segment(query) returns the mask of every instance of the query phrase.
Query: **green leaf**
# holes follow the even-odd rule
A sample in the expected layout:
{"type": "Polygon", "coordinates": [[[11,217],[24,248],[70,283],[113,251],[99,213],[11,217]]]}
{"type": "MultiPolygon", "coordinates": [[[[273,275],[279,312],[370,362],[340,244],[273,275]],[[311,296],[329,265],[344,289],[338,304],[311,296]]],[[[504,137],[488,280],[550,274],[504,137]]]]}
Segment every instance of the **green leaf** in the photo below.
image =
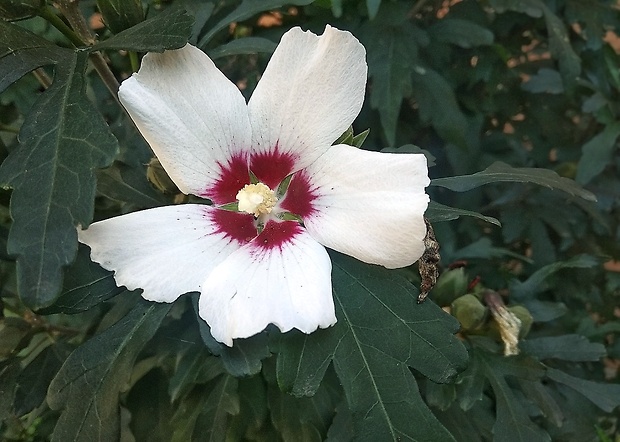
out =
{"type": "Polygon", "coordinates": [[[543,11],[539,0],[489,0],[491,7],[499,13],[502,13],[508,10],[524,13],[534,18],[539,18],[543,16],[543,11]]]}
{"type": "Polygon", "coordinates": [[[428,31],[432,39],[442,42],[450,43],[465,48],[469,48],[486,45],[491,45],[494,40],[494,36],[491,31],[469,20],[445,18],[436,22],[429,27],[428,31]]]}
{"type": "Polygon", "coordinates": [[[615,122],[605,127],[603,131],[595,136],[582,146],[582,155],[579,161],[577,169],[576,181],[583,185],[588,183],[602,172],[606,167],[612,163],[614,153],[617,147],[616,142],[620,133],[620,122],[615,122]]]}
{"type": "Polygon", "coordinates": [[[521,85],[522,89],[531,93],[539,93],[560,94],[564,92],[564,86],[562,82],[562,78],[559,72],[555,70],[546,68],[541,68],[536,74],[531,76],[528,81],[521,85]]]}
{"type": "Polygon", "coordinates": [[[59,343],[49,345],[30,362],[17,377],[14,407],[17,415],[22,416],[42,404],[45,399],[49,384],[58,371],[70,352],[70,349],[64,342],[60,341],[59,343]]]}
{"type": "Polygon", "coordinates": [[[231,23],[245,20],[261,12],[276,9],[288,4],[301,6],[311,4],[315,0],[243,0],[240,5],[229,14],[209,29],[207,33],[199,40],[197,47],[204,48],[216,33],[225,28],[231,23]]]}
{"type": "Polygon", "coordinates": [[[544,15],[549,35],[549,48],[553,56],[558,60],[560,70],[566,89],[571,89],[575,86],[577,78],[581,72],[581,59],[573,49],[564,22],[557,16],[556,16],[542,0],[537,0],[544,15]]]}
{"type": "Polygon", "coordinates": [[[99,193],[111,199],[132,204],[138,208],[148,208],[160,206],[166,203],[166,201],[162,194],[154,189],[152,185],[146,180],[146,170],[141,164],[138,169],[120,162],[115,162],[111,167],[97,171],[97,189],[99,193]]]}
{"type": "Polygon", "coordinates": [[[117,287],[112,272],[105,270],[98,264],[91,262],[89,248],[80,244],[76,261],[66,270],[61,294],[52,305],[42,309],[36,313],[46,315],[58,313],[74,314],[86,311],[99,304],[121,293],[129,293],[126,289],[117,287]]]}
{"type": "Polygon", "coordinates": [[[311,398],[295,398],[276,389],[270,389],[268,398],[271,415],[271,421],[282,436],[282,440],[299,441],[312,441],[321,442],[332,420],[335,406],[324,384],[311,398]]]}
{"type": "Polygon", "coordinates": [[[102,333],[94,337],[79,347],[71,354],[49,386],[47,399],[50,407],[55,410],[62,410],[51,441],[86,440],[118,440],[120,427],[119,392],[129,380],[133,366],[139,352],[153,336],[171,307],[169,304],[160,304],[140,301],[125,317],[102,333]]]}
{"type": "Polygon", "coordinates": [[[435,222],[448,221],[457,219],[461,216],[471,216],[501,227],[501,223],[495,218],[483,215],[479,213],[462,209],[454,208],[440,204],[431,200],[424,216],[431,222],[435,222]]]}
{"type": "Polygon", "coordinates": [[[271,53],[276,49],[277,44],[268,39],[260,37],[246,37],[244,38],[236,39],[231,41],[212,50],[208,51],[208,55],[213,59],[227,56],[243,54],[266,53],[271,53]]]}
{"type": "Polygon", "coordinates": [[[205,383],[224,372],[221,362],[218,358],[211,356],[204,350],[189,349],[178,358],[174,374],[170,379],[168,388],[171,401],[175,402],[192,388],[195,383],[205,383]]]}
{"type": "Polygon", "coordinates": [[[616,407],[620,405],[620,385],[616,384],[603,383],[599,383],[574,377],[556,369],[551,368],[547,368],[547,377],[556,382],[566,385],[584,396],[601,409],[610,414],[616,407]]]}
{"type": "Polygon", "coordinates": [[[177,49],[183,47],[187,42],[190,36],[193,22],[193,18],[182,8],[172,8],[172,9],[140,23],[92,46],[93,50],[111,49],[122,50],[128,50],[140,52],[162,52],[168,49],[177,49]]]}
{"type": "Polygon", "coordinates": [[[115,34],[119,33],[124,30],[138,24],[144,20],[144,13],[141,0],[97,0],[97,5],[103,17],[104,22],[109,29],[115,34]]]}
{"type": "Polygon", "coordinates": [[[2,92],[17,80],[29,72],[39,67],[56,63],[64,58],[66,52],[62,49],[57,47],[48,41],[16,25],[0,20],[0,93],[2,92]]]}
{"type": "Polygon", "coordinates": [[[359,32],[359,36],[367,49],[368,74],[372,81],[370,100],[371,106],[379,111],[383,131],[389,145],[395,145],[396,128],[401,105],[404,97],[409,97],[412,92],[411,72],[417,67],[418,37],[412,24],[406,20],[406,11],[402,5],[385,4],[375,19],[363,25],[359,32]]]}
{"type": "Polygon", "coordinates": [[[350,410],[345,402],[343,401],[335,408],[336,414],[328,431],[326,442],[345,442],[354,440],[355,435],[353,425],[353,417],[350,410]]]}
{"type": "Polygon", "coordinates": [[[543,337],[528,339],[520,343],[521,349],[529,355],[541,359],[556,359],[568,361],[597,361],[606,355],[606,350],[603,344],[590,342],[584,336],[573,334],[568,335],[543,337]]]}
{"type": "Polygon", "coordinates": [[[0,167],[0,184],[14,189],[11,199],[11,213],[13,220],[8,241],[8,253],[17,256],[18,289],[23,303],[36,310],[52,303],[60,291],[62,278],[61,267],[73,261],[77,248],[77,225],[87,226],[92,218],[95,189],[94,169],[109,166],[118,150],[118,144],[106,123],[86,96],[84,77],[88,53],[67,50],[62,53],[64,57],[57,65],[53,84],[39,99],[25,121],[20,132],[20,146],[12,151],[0,167]]]}
{"type": "Polygon", "coordinates": [[[412,72],[413,90],[413,96],[418,101],[420,118],[424,122],[430,122],[442,138],[459,146],[466,146],[466,132],[468,125],[467,121],[457,101],[453,86],[448,83],[444,77],[432,69],[419,66],[412,72]]]}
{"type": "Polygon", "coordinates": [[[590,268],[598,265],[598,260],[589,255],[582,254],[565,261],[553,263],[541,268],[531,275],[526,281],[522,282],[515,279],[511,283],[510,288],[511,296],[517,299],[532,298],[535,294],[545,290],[547,286],[545,280],[552,275],[562,269],[569,268],[590,268]]]}
{"type": "Polygon", "coordinates": [[[220,378],[208,396],[207,400],[196,422],[192,440],[219,441],[225,441],[227,425],[231,415],[236,415],[240,412],[239,397],[237,393],[238,386],[238,382],[236,378],[230,375],[224,374],[220,378]]]}
{"type": "Polygon", "coordinates": [[[514,168],[498,160],[483,171],[470,175],[442,178],[438,178],[431,181],[431,186],[440,186],[454,191],[461,192],[467,191],[486,184],[498,182],[510,182],[531,183],[536,184],[557,190],[561,190],[573,196],[579,197],[589,201],[596,201],[596,197],[590,192],[582,188],[575,182],[567,178],[561,177],[555,172],[547,169],[535,168],[514,168]]]}
{"type": "Polygon", "coordinates": [[[368,12],[369,17],[371,20],[375,18],[379,10],[379,8],[381,4],[381,0],[366,0],[366,4],[368,12]]]}
{"type": "Polygon", "coordinates": [[[206,346],[213,355],[219,356],[227,372],[236,377],[252,375],[258,373],[262,367],[262,360],[271,355],[268,346],[268,341],[267,336],[264,332],[247,339],[235,339],[233,347],[229,347],[215,340],[211,335],[209,325],[198,315],[198,294],[193,297],[193,304],[195,311],[201,337],[206,346]]]}
{"type": "Polygon", "coordinates": [[[45,7],[45,0],[3,0],[2,4],[0,4],[0,19],[7,20],[19,20],[35,16],[45,7]]]}
{"type": "Polygon", "coordinates": [[[386,269],[361,263],[357,260],[333,253],[333,285],[338,321],[334,327],[305,336],[300,333],[288,333],[282,337],[277,366],[278,381],[281,386],[297,395],[310,395],[316,390],[331,359],[334,363],[337,374],[344,388],[359,440],[452,440],[451,436],[437,421],[422,400],[409,366],[436,382],[448,382],[463,368],[468,356],[461,343],[451,334],[459,328],[457,322],[431,302],[416,304],[417,294],[406,280],[386,269]]]}
{"type": "Polygon", "coordinates": [[[6,418],[13,415],[13,407],[14,397],[17,385],[17,379],[22,369],[20,362],[22,362],[16,358],[7,359],[0,362],[0,421],[5,421],[6,418]]]}
{"type": "Polygon", "coordinates": [[[504,371],[503,366],[495,363],[499,357],[489,355],[481,358],[481,365],[495,395],[496,407],[496,420],[493,427],[494,441],[501,442],[512,442],[551,441],[549,434],[531,421],[525,409],[504,378],[504,376],[512,373],[504,371]]]}

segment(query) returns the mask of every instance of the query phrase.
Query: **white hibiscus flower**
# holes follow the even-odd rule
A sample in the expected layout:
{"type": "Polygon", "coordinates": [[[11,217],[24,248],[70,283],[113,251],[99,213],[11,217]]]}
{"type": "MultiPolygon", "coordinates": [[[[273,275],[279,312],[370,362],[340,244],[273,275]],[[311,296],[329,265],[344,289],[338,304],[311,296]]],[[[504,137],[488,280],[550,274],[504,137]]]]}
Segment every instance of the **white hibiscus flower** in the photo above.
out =
{"type": "Polygon", "coordinates": [[[183,49],[147,54],[138,73],[123,82],[119,91],[120,100],[180,191],[212,200],[212,205],[187,204],[149,209],[97,222],[78,234],[80,241],[90,246],[92,259],[113,272],[117,283],[131,289],[142,288],[144,299],[170,303],[186,292],[200,291],[199,314],[209,325],[214,338],[231,347],[234,338],[245,338],[260,332],[271,323],[284,332],[296,328],[306,333],[333,325],[336,321],[331,285],[331,261],[323,245],[366,262],[396,268],[411,265],[423,255],[426,229],[423,218],[429,199],[424,190],[429,183],[425,156],[378,153],[332,143],[350,126],[362,107],[367,76],[364,47],[349,33],[327,26],[321,37],[294,27],[282,38],[249,102],[202,51],[188,44],[183,49]]]}

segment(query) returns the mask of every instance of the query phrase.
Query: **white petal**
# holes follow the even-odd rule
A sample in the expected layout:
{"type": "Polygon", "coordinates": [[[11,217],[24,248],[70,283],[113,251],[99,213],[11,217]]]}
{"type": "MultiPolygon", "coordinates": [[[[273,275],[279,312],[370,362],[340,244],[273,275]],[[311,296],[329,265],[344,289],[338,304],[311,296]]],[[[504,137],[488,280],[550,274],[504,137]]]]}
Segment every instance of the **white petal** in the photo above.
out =
{"type": "Polygon", "coordinates": [[[190,291],[199,291],[203,283],[213,268],[241,246],[239,242],[223,232],[213,217],[220,210],[202,205],[177,205],[140,211],[94,223],[86,230],[78,231],[79,241],[91,247],[91,258],[107,269],[115,271],[114,277],[119,286],[123,285],[132,290],[140,288],[144,290],[142,296],[146,299],[161,302],[172,302],[181,295],[190,291]]]}
{"type": "MultiPolygon", "coordinates": [[[[323,245],[368,263],[379,264],[389,268],[397,268],[410,265],[419,259],[424,250],[423,240],[426,232],[423,216],[429,200],[424,190],[429,183],[426,159],[423,154],[396,154],[371,152],[344,145],[332,146],[329,151],[301,173],[307,175],[313,193],[316,197],[312,202],[313,210],[303,218],[309,234],[323,245]]],[[[281,206],[286,208],[286,199],[281,206]]]]}
{"type": "Polygon", "coordinates": [[[201,50],[188,44],[182,49],[166,51],[162,53],[149,53],[144,57],[139,72],[123,82],[119,90],[120,100],[166,170],[182,192],[208,197],[209,189],[220,176],[221,166],[226,166],[232,157],[244,154],[250,143],[251,133],[246,103],[238,88],[224,76],[201,50]]]}
{"type": "Polygon", "coordinates": [[[233,253],[210,274],[203,286],[199,306],[200,316],[210,325],[213,338],[231,347],[234,338],[245,338],[261,332],[272,322],[283,332],[296,328],[306,333],[311,333],[319,327],[326,328],[336,322],[331,286],[331,262],[325,249],[308,235],[297,223],[271,221],[256,239],[233,253]]]}
{"type": "Polygon", "coordinates": [[[290,154],[295,161],[294,171],[304,167],[311,163],[327,149],[352,123],[360,111],[364,97],[367,72],[364,47],[352,34],[327,26],[323,35],[317,36],[313,33],[294,28],[284,34],[248,104],[253,134],[253,151],[258,152],[272,152],[277,148],[280,153],[290,154]]]}

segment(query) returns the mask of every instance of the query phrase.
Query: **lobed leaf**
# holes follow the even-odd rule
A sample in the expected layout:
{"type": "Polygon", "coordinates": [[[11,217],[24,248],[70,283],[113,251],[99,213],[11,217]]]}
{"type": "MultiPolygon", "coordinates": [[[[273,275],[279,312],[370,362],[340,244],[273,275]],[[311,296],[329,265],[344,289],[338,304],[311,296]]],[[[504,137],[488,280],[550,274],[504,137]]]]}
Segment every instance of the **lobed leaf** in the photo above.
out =
{"type": "Polygon", "coordinates": [[[280,386],[298,395],[310,395],[316,390],[331,359],[344,389],[359,440],[452,440],[451,436],[434,417],[421,398],[418,387],[409,366],[436,382],[449,382],[464,366],[468,356],[464,348],[452,334],[458,327],[456,321],[430,302],[416,304],[416,295],[408,282],[385,269],[364,264],[354,259],[333,253],[333,286],[339,323],[332,328],[316,332],[308,336],[290,333],[283,336],[278,357],[278,379],[280,386]]]}
{"type": "Polygon", "coordinates": [[[52,436],[52,441],[82,440],[118,440],[120,427],[119,392],[129,380],[134,364],[140,350],[154,335],[172,305],[152,303],[141,300],[125,317],[102,333],[95,336],[75,350],[65,362],[49,386],[47,398],[49,406],[55,410],[62,410],[52,436]]]}
{"type": "Polygon", "coordinates": [[[454,191],[461,192],[467,191],[486,184],[497,182],[510,182],[531,183],[566,192],[571,195],[579,197],[589,201],[596,201],[596,197],[590,192],[584,189],[578,184],[572,180],[560,176],[555,172],[549,169],[533,168],[515,168],[503,162],[497,161],[488,167],[483,171],[470,175],[459,176],[442,178],[438,178],[431,181],[431,186],[440,186],[454,191]]]}
{"type": "Polygon", "coordinates": [[[45,315],[57,313],[74,314],[86,311],[99,304],[123,292],[127,292],[126,289],[117,287],[112,272],[105,270],[99,265],[91,261],[88,247],[80,244],[78,250],[77,259],[66,271],[61,294],[52,305],[39,310],[37,313],[45,315]]]}
{"type": "Polygon", "coordinates": [[[187,42],[191,34],[193,19],[183,8],[173,8],[152,18],[144,21],[92,46],[93,50],[111,49],[122,50],[128,50],[140,52],[162,52],[168,49],[177,49],[183,47],[187,42]]]}
{"type": "MultiPolygon", "coordinates": [[[[38,309],[52,303],[60,291],[62,279],[61,269],[74,259],[77,248],[77,225],[89,225],[92,218],[95,189],[94,169],[109,166],[118,150],[118,144],[106,123],[86,96],[84,72],[87,64],[88,53],[57,49],[58,56],[53,85],[43,93],[26,118],[20,132],[20,146],[12,151],[0,167],[0,185],[13,188],[10,207],[13,220],[8,240],[8,253],[17,256],[18,291],[22,300],[29,308],[38,309]]],[[[24,47],[25,55],[19,48],[26,46],[22,44],[1,60],[18,55],[33,62],[35,56],[29,47],[24,47]]],[[[48,63],[47,58],[40,63],[48,63]]]]}
{"type": "Polygon", "coordinates": [[[580,393],[605,412],[611,413],[614,409],[620,405],[620,385],[605,383],[599,383],[574,377],[556,369],[551,368],[547,368],[547,377],[552,380],[565,385],[580,393]]]}
{"type": "Polygon", "coordinates": [[[243,0],[240,5],[229,14],[209,29],[205,35],[201,37],[198,43],[198,47],[204,48],[217,32],[225,28],[231,23],[245,20],[261,12],[276,9],[288,4],[301,6],[311,4],[315,0],[243,0]]]}
{"type": "Polygon", "coordinates": [[[491,31],[469,20],[445,18],[436,22],[427,29],[431,37],[438,41],[449,43],[465,48],[470,48],[485,45],[491,45],[494,40],[494,36],[491,31]]]}
{"type": "Polygon", "coordinates": [[[606,126],[604,130],[595,136],[582,146],[582,155],[579,161],[577,169],[576,181],[583,185],[588,183],[602,172],[608,165],[612,163],[613,155],[617,148],[616,142],[620,134],[620,123],[616,122],[606,126]]]}
{"type": "Polygon", "coordinates": [[[140,0],[97,0],[97,6],[103,16],[103,20],[108,28],[114,33],[119,33],[126,29],[138,24],[144,20],[144,12],[142,8],[142,4],[140,0]]]}
{"type": "Polygon", "coordinates": [[[593,343],[583,336],[575,334],[569,335],[541,337],[528,339],[520,343],[521,349],[529,355],[533,356],[539,359],[556,359],[568,361],[598,361],[607,354],[604,344],[593,343]]]}
{"type": "Polygon", "coordinates": [[[268,39],[260,37],[246,37],[237,39],[231,41],[212,50],[208,51],[208,55],[213,59],[228,56],[242,54],[265,53],[273,53],[277,45],[272,41],[268,39]]]}

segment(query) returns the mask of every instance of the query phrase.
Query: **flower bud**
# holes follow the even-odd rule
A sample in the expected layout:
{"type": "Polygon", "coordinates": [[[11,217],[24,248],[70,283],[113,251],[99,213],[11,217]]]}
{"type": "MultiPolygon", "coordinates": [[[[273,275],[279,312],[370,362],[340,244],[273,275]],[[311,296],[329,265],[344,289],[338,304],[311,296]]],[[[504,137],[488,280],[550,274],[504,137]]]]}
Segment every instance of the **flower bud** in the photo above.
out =
{"type": "Polygon", "coordinates": [[[527,308],[519,305],[509,306],[507,310],[513,314],[521,321],[521,325],[519,333],[519,338],[522,339],[527,336],[530,330],[533,323],[533,317],[527,308]]]}
{"type": "Polygon", "coordinates": [[[432,292],[432,298],[438,305],[443,306],[449,305],[453,300],[467,293],[468,280],[463,267],[443,272],[438,279],[436,284],[432,292]]]}
{"type": "Polygon", "coordinates": [[[454,300],[451,305],[451,314],[458,319],[463,330],[470,331],[479,327],[484,323],[487,313],[487,309],[480,301],[477,297],[471,294],[467,294],[454,300]]]}
{"type": "Polygon", "coordinates": [[[180,192],[177,187],[168,175],[157,158],[152,158],[147,167],[147,173],[146,171],[147,178],[157,189],[164,193],[178,193],[180,192]]]}

